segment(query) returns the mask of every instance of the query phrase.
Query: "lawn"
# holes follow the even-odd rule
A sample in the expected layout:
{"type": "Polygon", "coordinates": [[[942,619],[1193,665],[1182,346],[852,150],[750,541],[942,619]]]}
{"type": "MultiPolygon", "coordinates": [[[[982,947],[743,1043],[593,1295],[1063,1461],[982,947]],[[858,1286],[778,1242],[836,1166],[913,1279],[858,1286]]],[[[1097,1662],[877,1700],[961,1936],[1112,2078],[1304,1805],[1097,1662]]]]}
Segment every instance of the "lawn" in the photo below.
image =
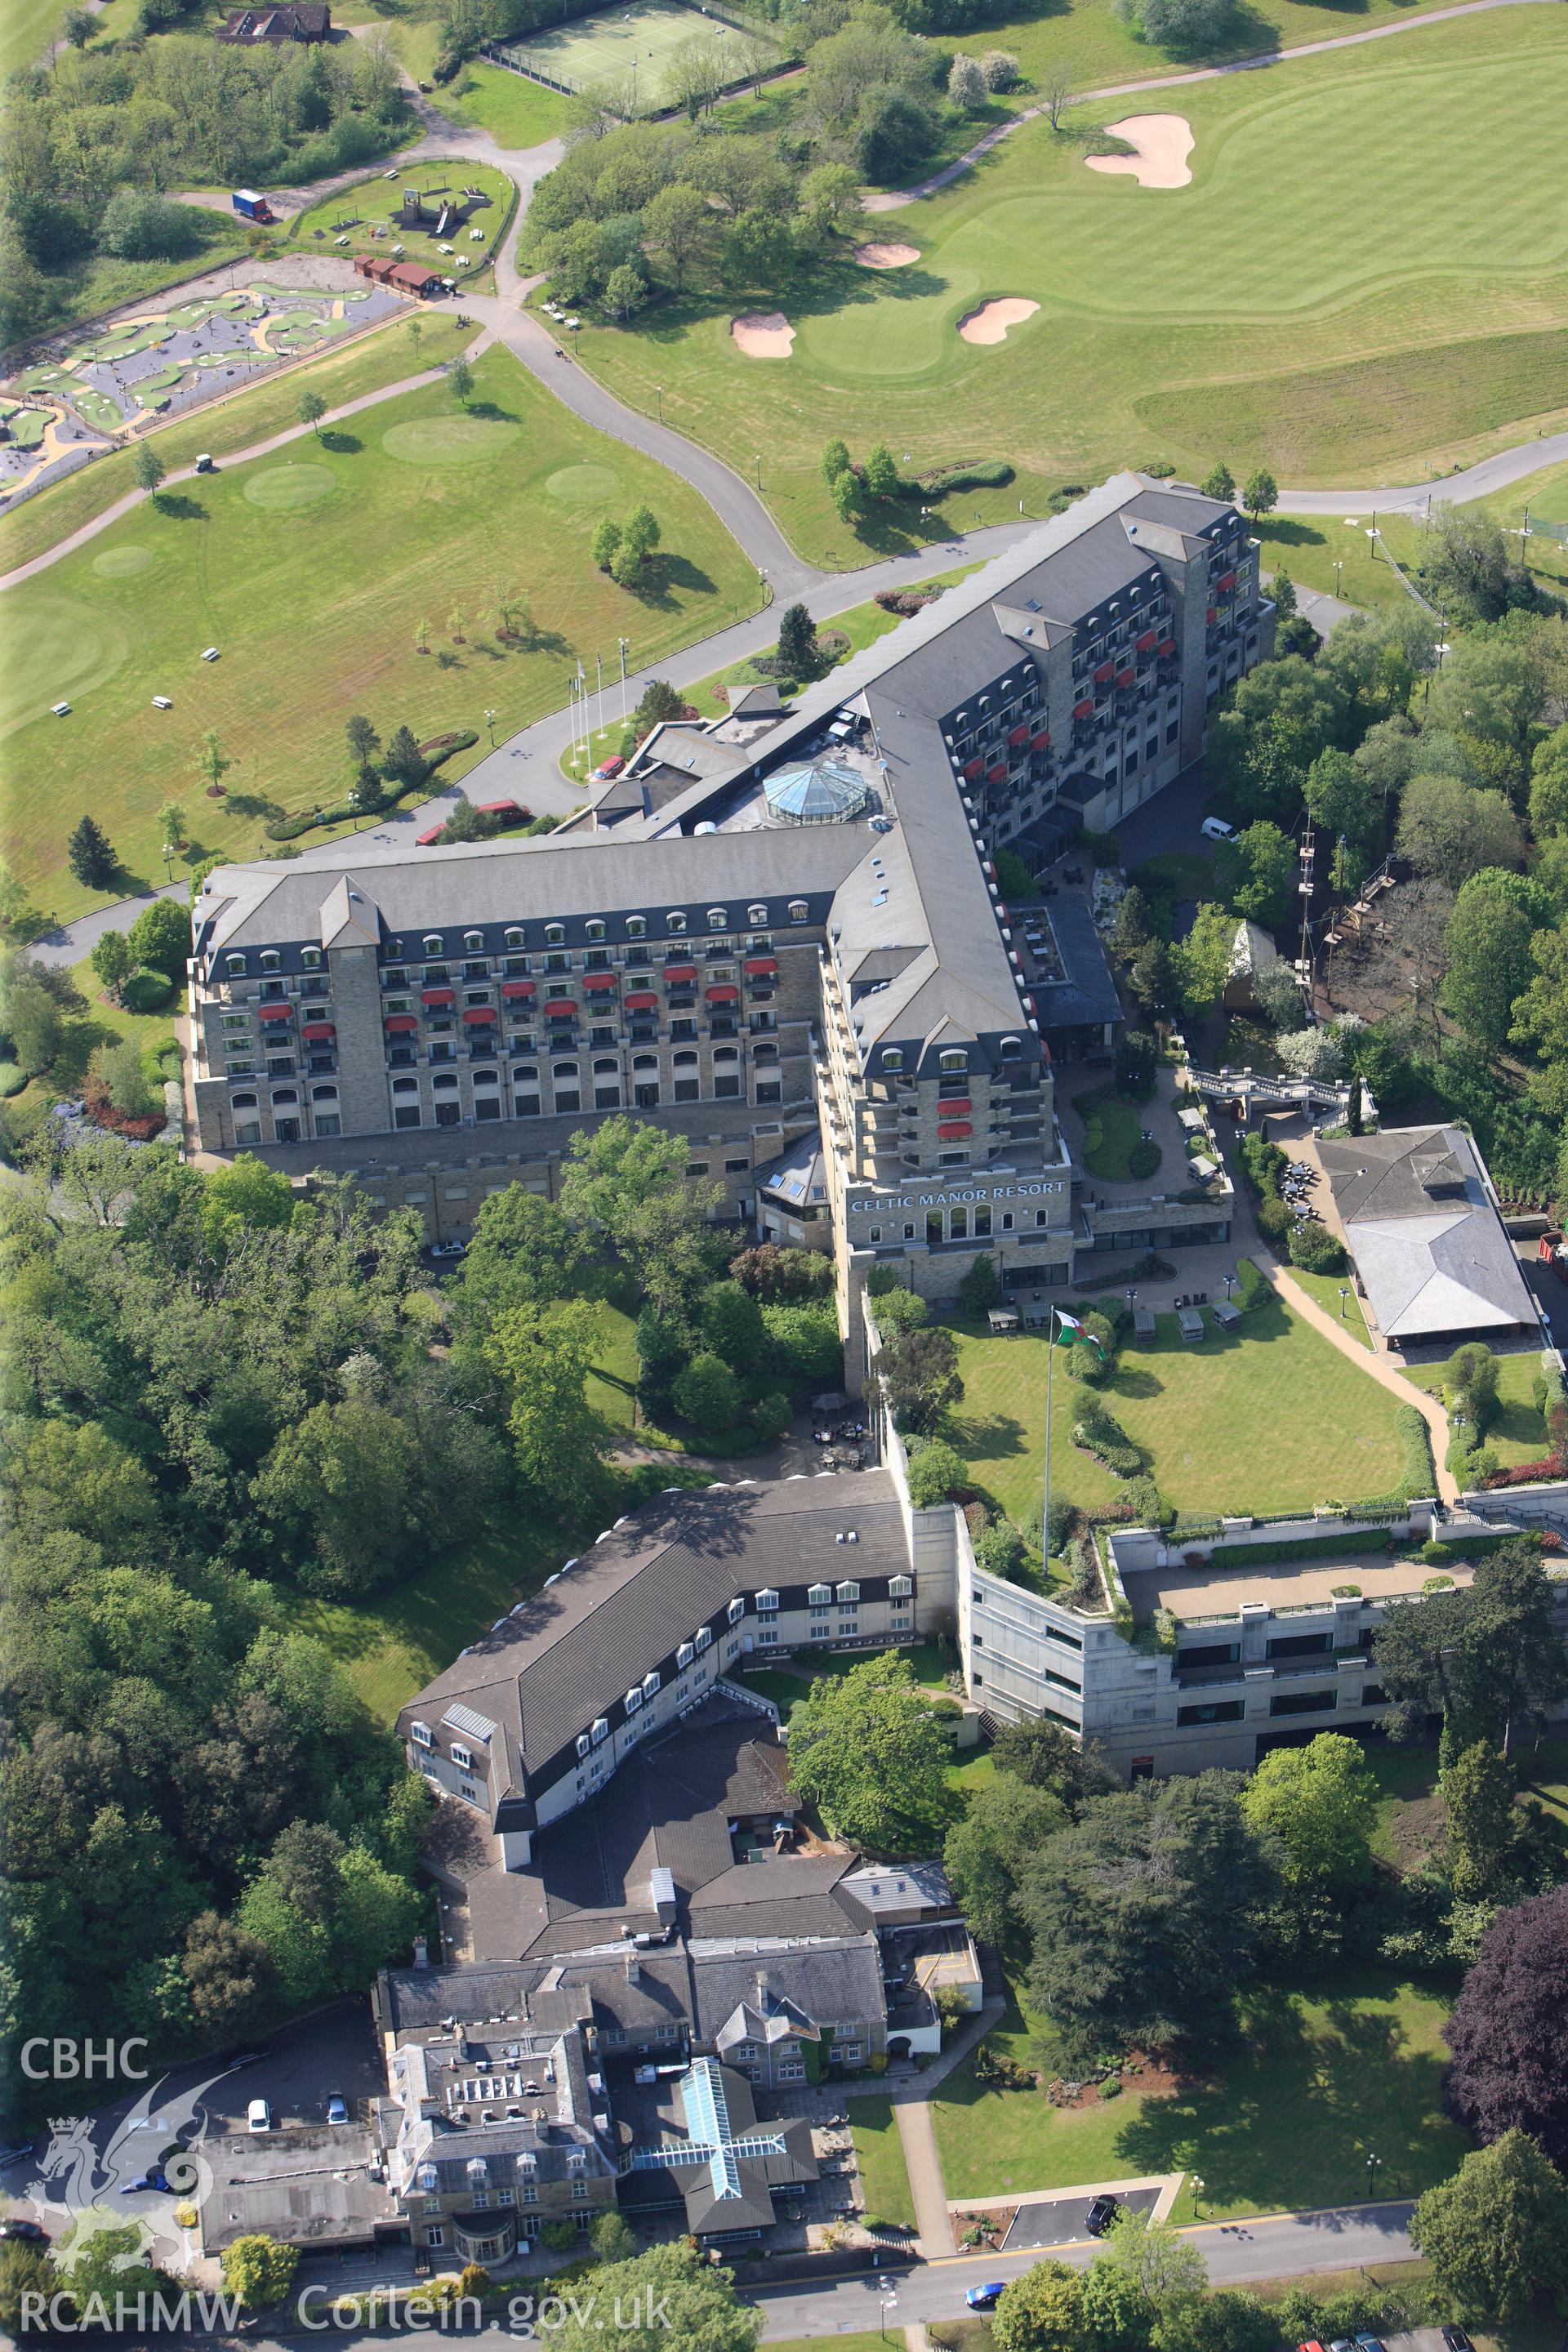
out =
{"type": "Polygon", "coordinates": [[[884,2222],[912,2228],[915,2222],[913,2201],[892,2103],[886,2095],[857,2095],[847,2102],[857,2161],[862,2180],[866,2212],[884,2222]]]}
{"type": "MultiPolygon", "coordinates": [[[[447,120],[488,131],[501,147],[521,151],[561,135],[570,117],[570,100],[506,68],[474,58],[461,67],[455,79],[433,93],[432,103],[447,120]]],[[[429,81],[442,42],[441,24],[433,16],[423,20],[401,16],[383,26],[399,59],[416,80],[429,81]]]]}
{"type": "MultiPolygon", "coordinates": [[[[318,391],[332,408],[447,360],[471,338],[471,330],[457,328],[453,314],[436,310],[401,317],[351,345],[226,395],[157,430],[151,438],[167,469],[188,465],[204,451],[220,459],[297,424],[299,397],[306,388],[318,391]]],[[[134,486],[133,452],[127,449],[104,457],[0,518],[0,571],[35,559],[106,509],[134,486]]]]}
{"type": "Polygon", "coordinates": [[[61,0],[8,0],[0,43],[0,80],[5,80],[37,59],[55,33],[65,11],[61,0]]]}
{"type": "MultiPolygon", "coordinates": [[[[865,1654],[841,1653],[803,1658],[799,1674],[781,1668],[747,1668],[742,1679],[780,1706],[786,1720],[791,1710],[807,1696],[812,1679],[839,1677],[865,1662],[865,1654]]],[[[947,1662],[936,1643],[929,1642],[896,1646],[913,1669],[917,1685],[928,1693],[948,1695],[946,1681],[947,1662]]]]}
{"type": "MultiPolygon", "coordinates": [[[[1394,1429],[1395,1401],[1279,1298],[1249,1311],[1234,1336],[1207,1327],[1201,1346],[1184,1346],[1174,1315],[1158,1316],[1155,1339],[1130,1345],[1108,1390],[1084,1390],[1058,1360],[1053,1395],[1053,1483],[1084,1507],[1113,1499],[1119,1485],[1093,1458],[1070,1445],[1069,1430],[1088,1395],[1100,1396],[1134,1441],[1147,1450],[1160,1490],[1181,1512],[1198,1515],[1310,1508],[1331,1493],[1354,1497],[1389,1491],[1401,1475],[1404,1457],[1394,1429]]],[[[966,1394],[949,1418],[947,1433],[973,1466],[976,1483],[1021,1525],[1039,1507],[1043,1478],[1047,1342],[1031,1332],[994,1338],[971,1322],[953,1325],[966,1394]]]]}
{"type": "MultiPolygon", "coordinates": [[[[898,213],[897,234],[921,248],[920,263],[890,273],[843,267],[798,288],[658,305],[627,328],[584,328],[583,360],[631,405],[664,417],[744,469],[765,452],[763,489],[802,554],[834,567],[917,541],[923,529],[911,504],[853,532],[833,514],[817,468],[823,441],[839,431],[855,452],[881,438],[921,468],[965,457],[1007,457],[1018,470],[1009,488],[950,500],[939,529],[1031,510],[1065,480],[1091,483],[1114,465],[1162,460],[1199,477],[1220,453],[1238,470],[1266,459],[1282,482],[1405,478],[1515,420],[1561,409],[1568,344],[1560,276],[1568,255],[1568,157],[1554,130],[1568,95],[1568,24],[1556,13],[1520,8],[1413,33],[1399,40],[1183,88],[1179,103],[1196,133],[1189,188],[1156,191],[1085,170],[1082,139],[1028,123],[940,194],[898,213]],[[738,354],[728,322],[765,298],[784,308],[798,332],[789,362],[763,365],[738,354]],[[963,344],[955,325],[978,300],[1007,293],[1037,299],[1041,310],[994,347],[963,344]],[[1448,201],[1427,203],[1432,153],[1442,151],[1448,201]]],[[[1126,100],[1085,107],[1084,123],[1116,119],[1126,100]]]]}
{"type": "MultiPolygon", "coordinates": [[[[1435,1746],[1424,1743],[1372,1743],[1364,1750],[1379,1786],[1378,1815],[1373,1843],[1378,1859],[1404,1872],[1417,1866],[1427,1851],[1441,1846],[1445,1825],[1444,1803],[1438,1792],[1438,1761],[1435,1746]]],[[[1568,1737],[1543,1738],[1538,1748],[1521,1741],[1515,1755],[1520,1802],[1534,1806],[1568,1830],[1568,1737]]]]}
{"type": "Polygon", "coordinates": [[[68,917],[161,871],[154,813],[175,789],[184,793],[196,854],[247,858],[263,848],[265,821],[341,792],[348,774],[343,723],[363,711],[385,738],[405,720],[421,740],[449,729],[472,729],[480,741],[447,766],[448,779],[483,754],[487,709],[502,736],[559,704],[567,667],[626,635],[640,665],[726,625],[751,605],[755,574],[706,502],[663,468],[574,419],[500,346],[477,362],[472,402],[463,413],[442,384],[404,394],[331,434],[187,486],[122,518],[90,544],[8,593],[6,618],[14,651],[0,703],[11,778],[3,854],[43,906],[68,917]],[[597,520],[643,498],[654,503],[664,534],[645,590],[621,590],[593,566],[588,547],[597,520]],[[110,894],[84,890],[64,868],[65,836],[89,806],[121,856],[122,874],[110,894]],[[537,631],[529,644],[498,645],[489,614],[495,594],[513,587],[531,599],[537,631]],[[231,762],[223,801],[204,801],[191,764],[209,729],[231,762]],[[56,699],[74,704],[68,722],[48,715],[56,699]],[[430,629],[431,653],[416,649],[420,622],[430,629]],[[173,696],[172,712],[152,710],[153,694],[173,696]],[[222,648],[219,663],[200,661],[207,644],[222,648]]]}
{"type": "Polygon", "coordinates": [[[1316,1275],[1292,1265],[1288,1269],[1291,1277],[1324,1312],[1335,1320],[1345,1335],[1371,1350],[1373,1344],[1363,1310],[1349,1270],[1340,1276],[1316,1275]]]}
{"type": "MultiPolygon", "coordinates": [[[[1499,1413],[1485,1433],[1483,1444],[1497,1454],[1501,1467],[1541,1459],[1547,1449],[1544,1418],[1533,1401],[1532,1385],[1541,1371],[1541,1357],[1533,1351],[1499,1355],[1499,1413]]],[[[1405,1369],[1404,1377],[1430,1394],[1440,1397],[1443,1384],[1440,1365],[1405,1369]]]]}
{"type": "Polygon", "coordinates": [[[1109,1182],[1131,1181],[1130,1154],[1141,1139],[1143,1116],[1140,1106],[1118,1095],[1114,1087],[1102,1087],[1073,1097],[1073,1107],[1084,1119],[1084,1164],[1088,1172],[1109,1182]]]}
{"type": "MultiPolygon", "coordinates": [[[[1433,1990],[1379,1972],[1349,1972],[1303,1988],[1258,1987],[1243,1998],[1236,2053],[1214,2072],[1167,2095],[1143,2097],[1130,2084],[1116,2100],[1073,2111],[1054,2108],[1040,2091],[987,2090],[975,2083],[972,2060],[960,2066],[932,2096],[931,2111],[950,2196],[967,2199],[1185,2170],[1205,2180],[1204,2219],[1329,2204],[1365,2195],[1365,2154],[1383,2158],[1376,2186],[1383,2196],[1415,2193],[1454,2171],[1468,2147],[1465,2136],[1442,2116],[1440,2090],[1446,2054],[1438,2034],[1448,2003],[1433,1990]]],[[[1015,2005],[992,2042],[1020,2063],[1038,2064],[1030,2023],[1015,2005]]],[[[1178,2224],[1194,2220],[1190,2189],[1184,2189],[1172,2217],[1178,2224]]]]}

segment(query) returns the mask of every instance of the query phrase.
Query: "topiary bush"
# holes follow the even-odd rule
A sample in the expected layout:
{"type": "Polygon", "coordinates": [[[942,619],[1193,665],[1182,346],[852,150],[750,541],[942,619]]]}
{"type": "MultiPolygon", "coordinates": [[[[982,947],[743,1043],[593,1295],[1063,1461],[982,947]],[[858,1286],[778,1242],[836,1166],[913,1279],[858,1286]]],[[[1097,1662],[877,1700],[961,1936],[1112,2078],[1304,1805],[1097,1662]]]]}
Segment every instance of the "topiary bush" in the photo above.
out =
{"type": "Polygon", "coordinates": [[[1128,1154],[1129,1173],[1132,1178],[1141,1180],[1152,1176],[1159,1166],[1163,1156],[1161,1146],[1153,1139],[1141,1137],[1131,1148],[1128,1154]]]}
{"type": "Polygon", "coordinates": [[[174,984],[167,974],[150,966],[141,966],[124,983],[121,992],[121,1002],[127,1010],[135,1013],[151,1013],[161,1010],[174,995],[174,984]]]}

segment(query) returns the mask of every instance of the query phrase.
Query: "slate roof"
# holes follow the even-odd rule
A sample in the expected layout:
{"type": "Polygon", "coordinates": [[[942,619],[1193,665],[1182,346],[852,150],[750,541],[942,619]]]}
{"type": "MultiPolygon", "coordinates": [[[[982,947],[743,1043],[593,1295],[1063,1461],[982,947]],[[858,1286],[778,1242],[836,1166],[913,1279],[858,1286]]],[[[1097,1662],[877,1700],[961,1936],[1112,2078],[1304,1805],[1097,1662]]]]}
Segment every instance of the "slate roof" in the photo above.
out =
{"type": "Polygon", "coordinates": [[[1360,1276],[1382,1332],[1392,1342],[1435,1340],[1453,1333],[1535,1327],[1537,1314],[1472,1141],[1457,1127],[1436,1127],[1323,1141],[1319,1150],[1360,1276]]]}

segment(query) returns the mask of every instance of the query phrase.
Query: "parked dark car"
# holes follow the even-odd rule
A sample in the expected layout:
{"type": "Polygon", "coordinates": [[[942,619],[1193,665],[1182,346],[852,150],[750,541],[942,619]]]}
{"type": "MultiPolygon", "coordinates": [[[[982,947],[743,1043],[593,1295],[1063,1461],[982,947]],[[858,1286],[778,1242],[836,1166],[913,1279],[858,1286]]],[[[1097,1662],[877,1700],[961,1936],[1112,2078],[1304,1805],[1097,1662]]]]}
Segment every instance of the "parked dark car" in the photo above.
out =
{"type": "Polygon", "coordinates": [[[1445,2325],[1441,2331],[1446,2352],[1474,2352],[1471,2341],[1465,2330],[1458,2325],[1445,2325]]]}
{"type": "Polygon", "coordinates": [[[1111,2196],[1099,2196],[1092,2201],[1086,2217],[1086,2227],[1091,2235],[1102,2236],[1114,2223],[1120,2213],[1121,2208],[1118,2200],[1111,2196]]]}
{"type": "Polygon", "coordinates": [[[0,2221],[0,2241],[46,2244],[49,2242],[47,2231],[37,2222],[26,2219],[0,2221]]]}
{"type": "Polygon", "coordinates": [[[972,2287],[965,2292],[966,2306],[974,2311],[989,2311],[994,2309],[1004,2290],[1004,2283],[993,2282],[972,2287]]]}

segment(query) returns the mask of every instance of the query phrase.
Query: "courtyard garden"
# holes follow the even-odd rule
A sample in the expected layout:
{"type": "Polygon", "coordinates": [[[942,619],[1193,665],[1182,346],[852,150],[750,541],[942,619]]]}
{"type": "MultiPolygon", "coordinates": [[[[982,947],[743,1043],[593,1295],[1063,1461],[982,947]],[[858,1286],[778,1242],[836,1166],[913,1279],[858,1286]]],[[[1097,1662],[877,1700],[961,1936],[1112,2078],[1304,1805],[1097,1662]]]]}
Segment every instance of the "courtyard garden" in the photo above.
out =
{"type": "Polygon", "coordinates": [[[466,407],[442,383],[402,395],[332,431],[149,501],[7,597],[15,646],[2,710],[14,782],[5,814],[5,857],[41,906],[66,916],[163,877],[156,813],[179,782],[192,815],[190,856],[251,857],[267,843],[266,824],[345,791],[353,771],[342,731],[350,715],[367,714],[384,739],[406,721],[421,742],[457,729],[476,739],[443,772],[448,780],[484,753],[487,719],[499,737],[556,706],[566,666],[627,635],[637,663],[652,661],[752,609],[756,576],[706,502],[664,469],[577,422],[499,345],[477,362],[466,407]],[[590,560],[592,532],[606,509],[622,511],[641,499],[656,505],[663,537],[637,591],[616,586],[590,560]],[[80,886],[65,868],[65,838],[89,808],[120,858],[121,879],[108,894],[80,886]],[[195,762],[210,730],[228,762],[222,798],[204,798],[195,762]],[[527,600],[532,621],[498,640],[494,600],[510,592],[527,600]],[[62,697],[74,704],[68,720],[49,715],[62,697]],[[153,694],[172,696],[171,712],[152,709],[153,694]]]}
{"type": "MultiPolygon", "coordinates": [[[[1162,1495],[1186,1516],[1309,1509],[1333,1492],[1351,1499],[1389,1493],[1405,1475],[1405,1450],[1394,1422],[1396,1400],[1323,1338],[1284,1299],[1272,1296],[1250,1310],[1233,1335],[1206,1325],[1201,1346],[1184,1344],[1174,1314],[1158,1315],[1154,1339],[1128,1344],[1108,1385],[1091,1390],[1074,1381],[1060,1350],[1052,1388],[1053,1490],[1085,1508],[1115,1500],[1119,1483],[1095,1458],[1073,1446],[1069,1432],[1091,1396],[1102,1403],[1145,1454],[1162,1495]]],[[[1047,1362],[1045,1337],[1026,1331],[997,1338],[971,1319],[952,1323],[965,1392],[943,1432],[971,1465],[975,1485],[1021,1527],[1040,1507],[1043,1481],[1047,1362]]]]}

